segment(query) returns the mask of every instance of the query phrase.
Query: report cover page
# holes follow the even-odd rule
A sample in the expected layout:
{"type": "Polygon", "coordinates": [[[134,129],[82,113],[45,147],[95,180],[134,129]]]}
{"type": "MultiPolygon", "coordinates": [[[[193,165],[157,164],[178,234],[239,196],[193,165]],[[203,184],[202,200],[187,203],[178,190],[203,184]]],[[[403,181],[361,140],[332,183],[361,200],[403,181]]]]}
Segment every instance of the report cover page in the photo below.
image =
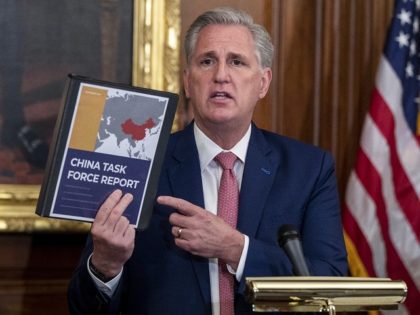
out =
{"type": "Polygon", "coordinates": [[[134,199],[124,214],[134,226],[145,228],[151,211],[164,152],[176,109],[177,96],[169,93],[150,90],[139,90],[133,87],[127,88],[71,77],[70,80],[77,81],[70,84],[60,121],[56,127],[57,138],[50,159],[36,212],[40,215],[58,218],[86,221],[93,221],[101,204],[112,191],[117,189],[134,194],[134,199]],[[142,217],[142,210],[147,212],[142,217]]]}

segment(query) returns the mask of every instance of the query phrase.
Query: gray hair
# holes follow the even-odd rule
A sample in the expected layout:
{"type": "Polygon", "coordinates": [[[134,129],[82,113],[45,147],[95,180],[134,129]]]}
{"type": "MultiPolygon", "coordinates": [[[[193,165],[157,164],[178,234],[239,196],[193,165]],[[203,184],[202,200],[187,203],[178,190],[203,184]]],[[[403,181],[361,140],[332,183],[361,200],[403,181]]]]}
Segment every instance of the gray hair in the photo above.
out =
{"type": "Polygon", "coordinates": [[[249,29],[252,35],[256,49],[256,55],[259,63],[262,68],[271,67],[274,52],[274,48],[269,34],[264,27],[254,22],[250,15],[243,11],[227,7],[220,7],[203,13],[192,23],[187,32],[185,37],[184,46],[187,62],[189,64],[191,56],[195,48],[199,32],[205,27],[209,25],[242,25],[249,29]]]}

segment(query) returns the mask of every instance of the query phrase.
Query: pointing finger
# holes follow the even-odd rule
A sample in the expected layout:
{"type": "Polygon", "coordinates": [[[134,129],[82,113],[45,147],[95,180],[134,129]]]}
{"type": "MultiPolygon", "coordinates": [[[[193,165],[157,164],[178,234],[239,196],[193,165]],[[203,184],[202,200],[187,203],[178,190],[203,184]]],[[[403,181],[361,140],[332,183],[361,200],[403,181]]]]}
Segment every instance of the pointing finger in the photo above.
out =
{"type": "Polygon", "coordinates": [[[159,204],[171,207],[175,209],[180,213],[187,216],[191,216],[195,214],[199,211],[201,210],[201,208],[183,199],[173,197],[169,196],[159,196],[157,200],[159,204]]]}

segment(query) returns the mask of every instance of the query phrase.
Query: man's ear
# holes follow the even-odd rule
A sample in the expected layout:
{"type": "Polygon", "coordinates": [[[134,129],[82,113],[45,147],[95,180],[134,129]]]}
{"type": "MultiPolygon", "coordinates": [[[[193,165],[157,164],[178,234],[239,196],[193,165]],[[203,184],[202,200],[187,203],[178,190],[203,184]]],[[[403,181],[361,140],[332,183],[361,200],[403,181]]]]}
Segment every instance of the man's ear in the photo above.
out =
{"type": "Polygon", "coordinates": [[[264,98],[268,91],[272,78],[272,69],[267,67],[262,70],[263,71],[262,74],[260,84],[260,90],[259,97],[260,99],[264,98]]]}
{"type": "Polygon", "coordinates": [[[187,67],[183,72],[183,79],[185,94],[188,99],[190,97],[189,84],[189,71],[187,67]]]}

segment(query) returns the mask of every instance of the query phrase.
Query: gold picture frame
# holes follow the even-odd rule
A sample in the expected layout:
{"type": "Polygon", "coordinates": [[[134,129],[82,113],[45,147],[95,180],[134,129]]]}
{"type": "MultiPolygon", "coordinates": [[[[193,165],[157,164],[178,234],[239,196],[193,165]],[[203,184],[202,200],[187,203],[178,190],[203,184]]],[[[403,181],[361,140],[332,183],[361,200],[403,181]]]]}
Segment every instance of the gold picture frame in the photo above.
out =
{"type": "MultiPolygon", "coordinates": [[[[169,91],[179,93],[179,67],[180,25],[180,0],[133,0],[133,32],[132,81],[133,85],[169,91]]],[[[40,190],[40,185],[30,185],[0,184],[0,233],[62,232],[86,232],[91,224],[73,221],[41,218],[34,213],[40,190]]]]}

